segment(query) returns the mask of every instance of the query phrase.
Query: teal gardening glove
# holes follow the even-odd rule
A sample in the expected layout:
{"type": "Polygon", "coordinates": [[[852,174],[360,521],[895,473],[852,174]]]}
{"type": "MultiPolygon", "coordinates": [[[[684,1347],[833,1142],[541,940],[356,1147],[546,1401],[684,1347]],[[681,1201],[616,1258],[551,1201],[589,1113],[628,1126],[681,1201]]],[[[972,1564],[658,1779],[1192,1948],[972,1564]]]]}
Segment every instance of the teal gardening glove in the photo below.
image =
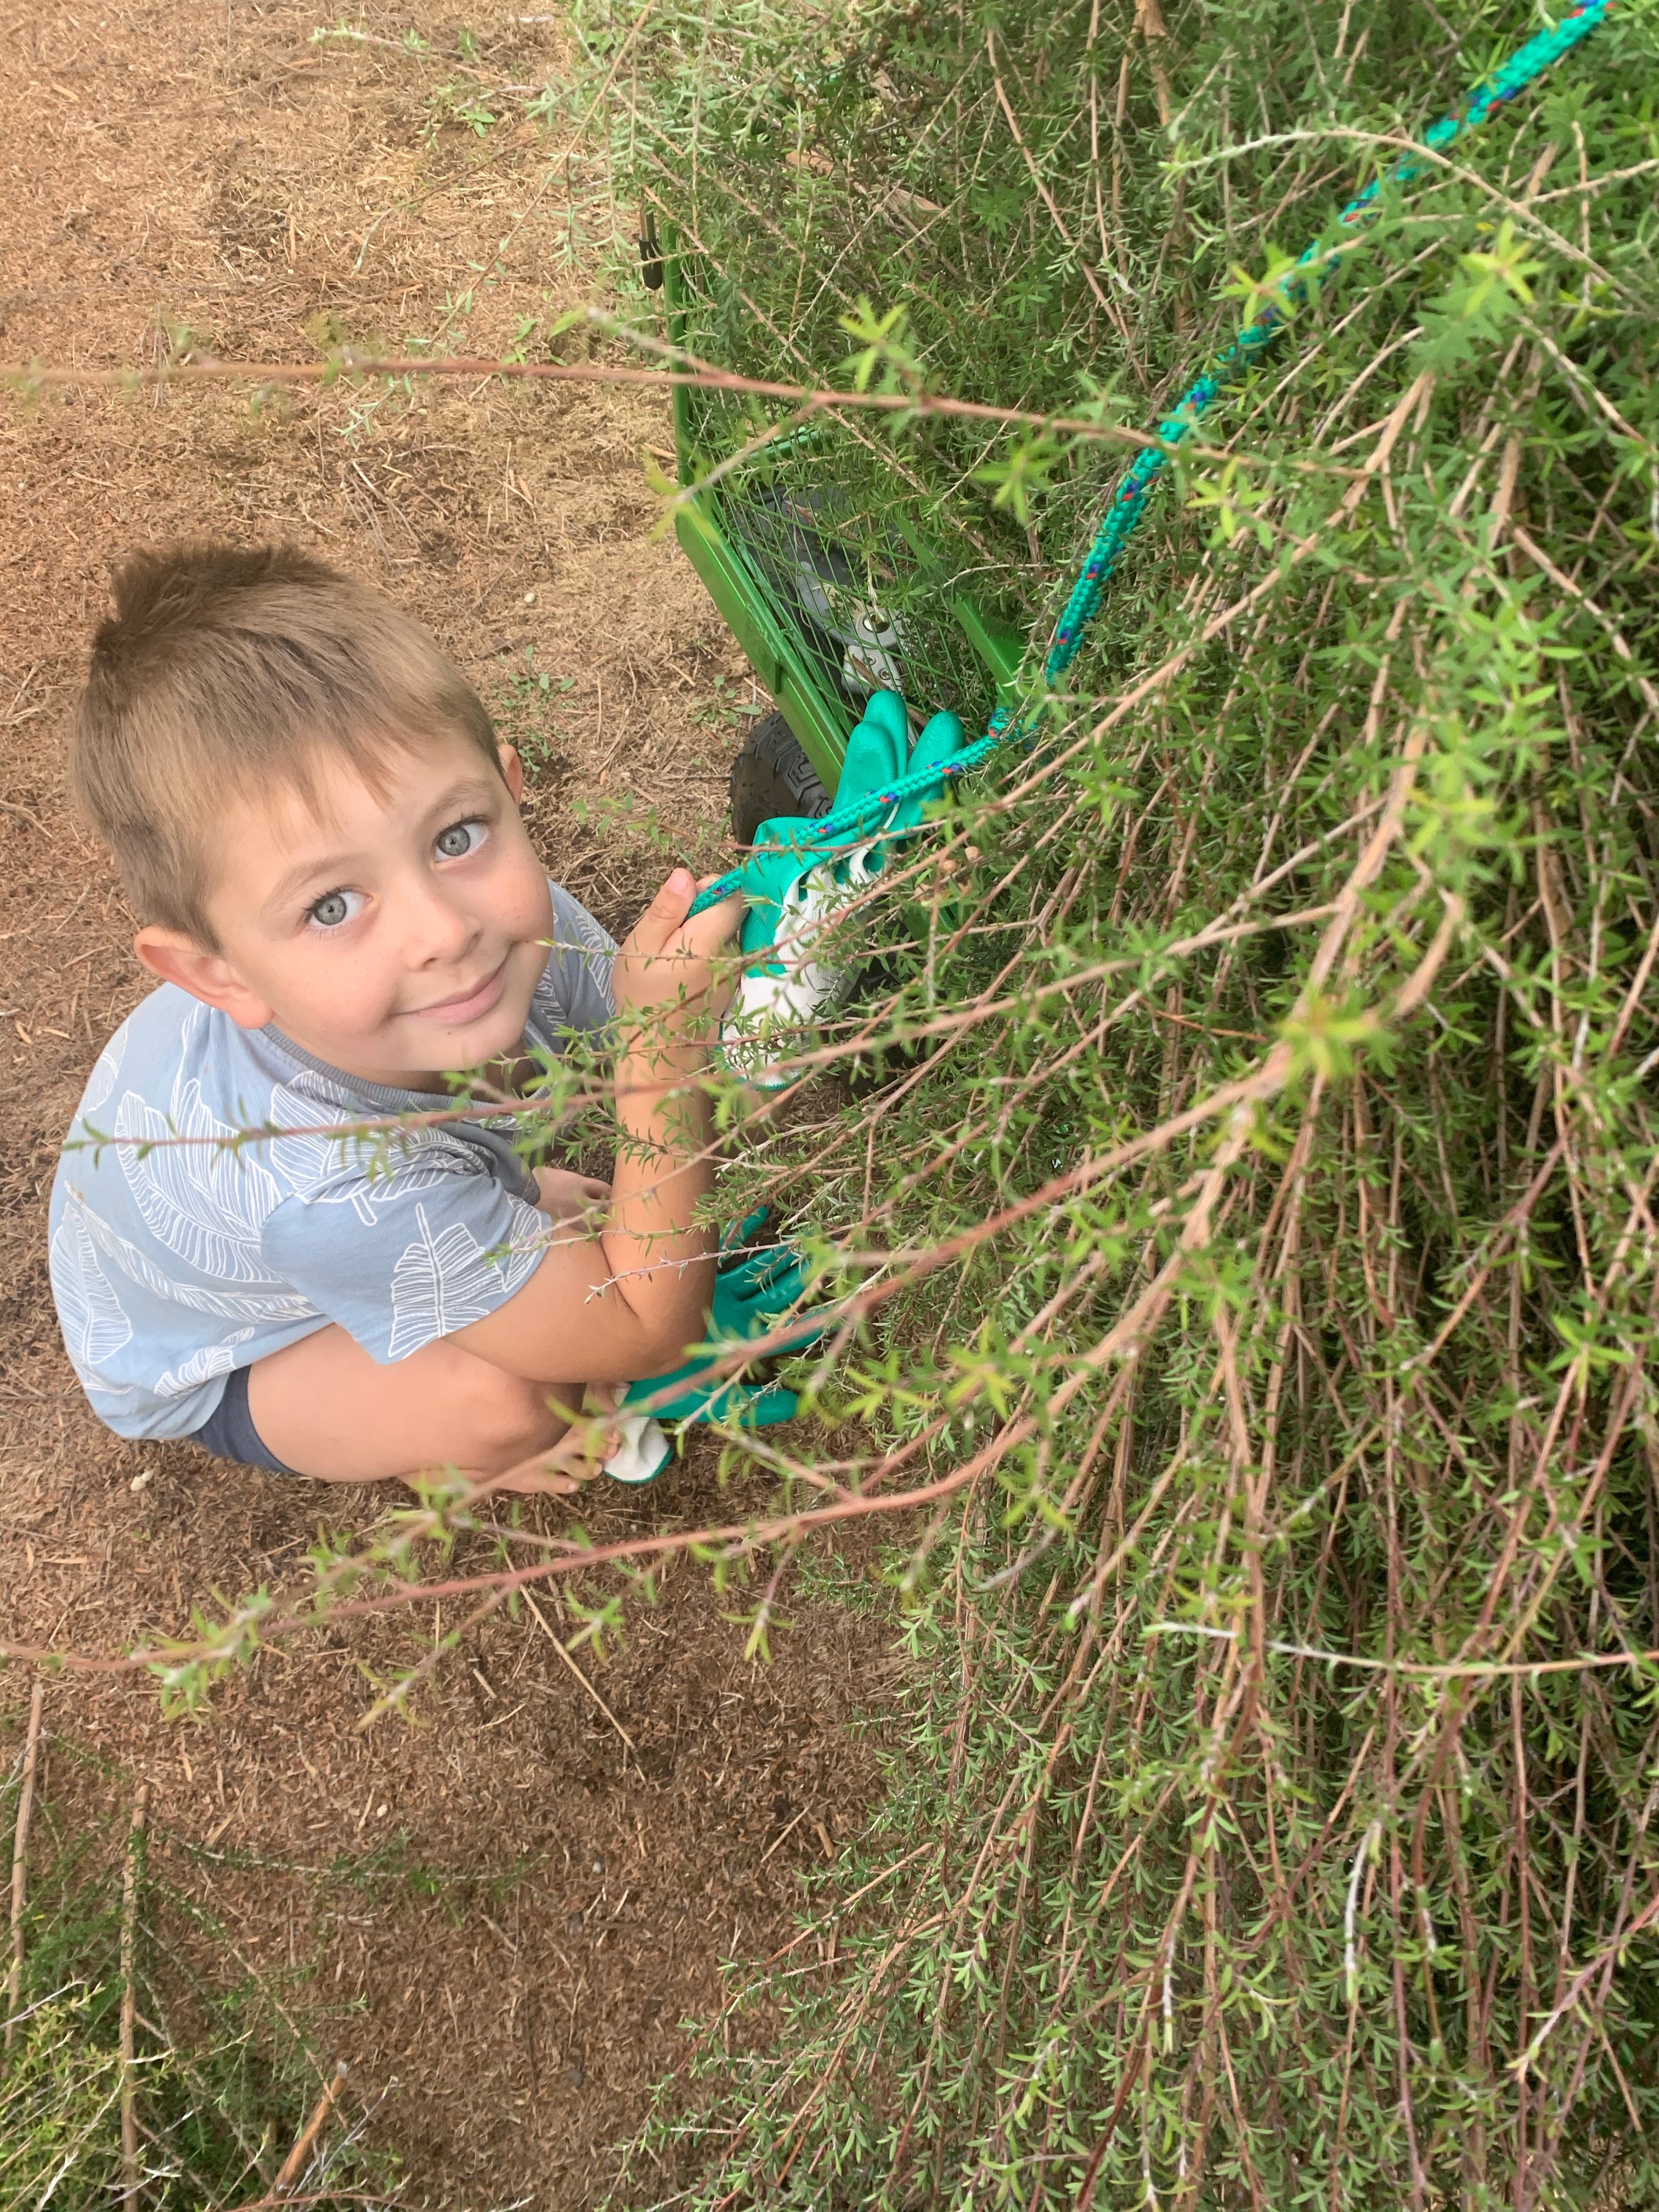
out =
{"type": "Polygon", "coordinates": [[[772,1073],[766,1033],[799,1029],[843,995],[850,980],[846,970],[817,960],[813,951],[825,927],[854,894],[880,874],[890,845],[919,824],[925,805],[945,783],[946,764],[964,749],[963,724],[949,710],[933,716],[911,751],[907,712],[897,691],[877,691],[849,738],[836,796],[836,816],[855,815],[848,834],[866,833],[852,851],[820,858],[810,841],[815,824],[797,817],[776,817],[762,824],[740,878],[748,906],[740,943],[751,959],[724,1031],[727,1061],[763,1087],[780,1087],[787,1079],[772,1073]],[[883,794],[902,776],[937,769],[937,781],[894,803],[883,794]]]}
{"type": "MultiPolygon", "coordinates": [[[[872,695],[863,719],[850,735],[835,801],[837,812],[855,805],[871,807],[877,854],[920,823],[924,805],[945,787],[947,763],[965,749],[965,732],[960,719],[948,709],[937,714],[926,724],[912,751],[905,704],[898,692],[885,690],[872,695]],[[884,810],[877,805],[881,794],[904,776],[937,769],[937,781],[884,810]]],[[[868,872],[879,872],[880,857],[868,872]]]]}
{"type": "MultiPolygon", "coordinates": [[[[738,1344],[769,1334],[799,1297],[805,1285],[805,1263],[793,1247],[786,1243],[755,1250],[719,1267],[706,1340],[685,1363],[665,1374],[631,1382],[623,1395],[620,1411],[645,1411],[661,1420],[714,1421],[734,1418],[747,1427],[775,1425],[793,1419],[799,1405],[796,1394],[775,1383],[757,1384],[719,1374],[715,1366],[738,1344]],[[652,1402],[669,1386],[679,1386],[667,1403],[652,1402]]],[[[820,1340],[836,1320],[836,1310],[832,1307],[799,1316],[784,1349],[799,1352],[820,1340]]],[[[741,1249],[764,1223],[763,1208],[744,1222],[723,1241],[722,1255],[741,1249]]]]}

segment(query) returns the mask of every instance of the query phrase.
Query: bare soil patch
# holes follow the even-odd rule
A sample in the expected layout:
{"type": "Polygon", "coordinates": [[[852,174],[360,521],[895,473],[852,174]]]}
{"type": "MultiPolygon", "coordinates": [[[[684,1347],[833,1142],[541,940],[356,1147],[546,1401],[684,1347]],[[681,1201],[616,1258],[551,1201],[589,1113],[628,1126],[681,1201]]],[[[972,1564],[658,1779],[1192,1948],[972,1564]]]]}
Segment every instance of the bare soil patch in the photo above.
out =
{"type": "MultiPolygon", "coordinates": [[[[750,680],[688,563],[660,538],[640,457],[672,446],[665,410],[637,394],[434,385],[410,392],[306,391],[255,409],[239,391],[74,392],[0,406],[0,1616],[8,1636],[94,1650],[184,1626],[193,1601],[281,1578],[319,1527],[368,1520],[386,1499],[318,1492],[107,1435],[88,1413],[58,1342],[46,1279],[45,1205],[60,1138],[100,1043],[145,988],[109,866],[69,817],[59,769],[65,727],[111,561],[131,545],[199,534],[293,538],[395,592],[469,672],[531,762],[532,824],[551,867],[615,929],[678,857],[718,866],[726,838],[725,776],[750,680]]],[[[215,1914],[365,2102],[392,2087],[375,2127],[407,2162],[416,2202],[586,2207],[602,2194],[612,2145],[686,2055],[682,2019],[716,2007],[720,1958],[766,1952],[786,1936],[803,1867],[823,1859],[861,1818],[876,1777],[848,1720],[879,1695],[884,1638],[869,1620],[807,1602],[769,1670],[752,1666],[700,1572],[684,1565],[595,1681],[633,1752],[530,1620],[488,1621],[441,1676],[413,1727],[357,1728],[380,1676],[433,1636],[430,1614],[338,1632],[325,1645],[263,1656],[199,1723],[163,1724],[147,1683],[60,1677],[50,1694],[57,1739],[94,1750],[106,1773],[51,1755],[44,1788],[61,1822],[134,1773],[155,1785],[157,1867],[215,1914]]],[[[526,319],[587,297],[614,228],[605,175],[551,131],[505,120],[477,135],[436,94],[567,78],[562,25],[532,15],[478,31],[461,68],[457,23],[430,0],[356,17],[366,40],[314,41],[320,13],[288,0],[216,9],[159,0],[145,7],[7,9],[0,45],[0,357],[137,368],[191,345],[246,359],[314,358],[318,342],[434,339],[483,355],[511,344],[526,319]]],[[[763,1494],[755,1478],[721,1495],[712,1455],[697,1452],[659,1494],[604,1502],[590,1528],[697,1521],[763,1494]]],[[[27,1685],[12,1676],[3,1741],[15,1744],[27,1685]]]]}

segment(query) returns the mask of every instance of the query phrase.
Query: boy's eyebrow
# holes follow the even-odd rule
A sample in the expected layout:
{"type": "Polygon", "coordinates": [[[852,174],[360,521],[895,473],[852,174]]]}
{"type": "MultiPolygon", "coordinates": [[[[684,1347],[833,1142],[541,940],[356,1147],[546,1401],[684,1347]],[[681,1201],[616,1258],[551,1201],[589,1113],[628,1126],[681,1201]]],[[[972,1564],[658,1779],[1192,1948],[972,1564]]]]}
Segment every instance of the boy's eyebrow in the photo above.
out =
{"type": "MultiPolygon", "coordinates": [[[[316,879],[339,872],[347,872],[366,857],[362,848],[306,856],[283,872],[263,902],[268,908],[283,905],[316,879]]],[[[437,795],[425,811],[427,822],[440,824],[456,818],[456,809],[494,796],[497,787],[486,775],[462,776],[437,795]]]]}
{"type": "Polygon", "coordinates": [[[361,852],[321,854],[297,861],[281,876],[263,902],[267,908],[286,905],[289,900],[313,882],[332,874],[348,872],[363,856],[361,852]]]}

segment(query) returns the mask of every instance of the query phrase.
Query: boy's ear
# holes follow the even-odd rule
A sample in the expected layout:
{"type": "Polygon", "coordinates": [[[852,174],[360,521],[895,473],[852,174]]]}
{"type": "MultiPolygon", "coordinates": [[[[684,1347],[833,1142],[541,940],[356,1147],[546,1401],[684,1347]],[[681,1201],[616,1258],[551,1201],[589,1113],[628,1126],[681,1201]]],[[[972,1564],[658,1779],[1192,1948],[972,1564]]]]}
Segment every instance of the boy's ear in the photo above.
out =
{"type": "Polygon", "coordinates": [[[503,776],[515,804],[521,803],[524,784],[523,767],[516,749],[509,744],[499,743],[497,749],[503,776]]]}
{"type": "Polygon", "coordinates": [[[222,955],[208,951],[183,932],[152,925],[141,929],[134,939],[134,950],[140,962],[164,981],[173,983],[203,1002],[226,1012],[240,1026],[249,1030],[264,1028],[273,1018],[273,1009],[249,988],[222,955]]]}

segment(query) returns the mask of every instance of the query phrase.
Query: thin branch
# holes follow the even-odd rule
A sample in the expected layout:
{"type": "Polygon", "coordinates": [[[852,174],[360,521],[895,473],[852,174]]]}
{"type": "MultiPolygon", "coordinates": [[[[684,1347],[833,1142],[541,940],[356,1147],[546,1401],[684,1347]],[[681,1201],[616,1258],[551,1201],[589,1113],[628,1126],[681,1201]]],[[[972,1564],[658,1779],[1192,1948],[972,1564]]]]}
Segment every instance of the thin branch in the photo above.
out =
{"type": "Polygon", "coordinates": [[[140,2186],[138,2132],[136,2107],[135,2033],[137,2005],[137,1931],[142,1855],[150,1787],[144,1781],[137,1786],[131,1809],[124,1871],[119,1959],[122,1989],[118,2032],[122,2183],[121,2201],[127,2212],[133,2212],[140,2186]]]}
{"type": "Polygon", "coordinates": [[[270,2194],[272,2198],[282,2197],[303,2172],[315,2143],[327,2121],[349,2073],[344,2061],[337,2063],[303,2130],[285,2159],[276,2178],[270,2194]]]}
{"type": "Polygon", "coordinates": [[[555,1648],[562,1660],[617,1734],[638,1765],[639,1754],[634,1741],[554,1631],[527,1589],[523,1591],[526,1603],[539,1627],[555,1648]]]}
{"type": "Polygon", "coordinates": [[[10,1960],[7,1984],[7,2019],[3,2039],[7,2051],[11,2048],[20,1999],[26,1941],[25,1923],[27,1847],[34,1804],[44,1713],[45,1680],[37,1675],[32,1689],[12,1857],[10,1902],[10,1960]]]}

